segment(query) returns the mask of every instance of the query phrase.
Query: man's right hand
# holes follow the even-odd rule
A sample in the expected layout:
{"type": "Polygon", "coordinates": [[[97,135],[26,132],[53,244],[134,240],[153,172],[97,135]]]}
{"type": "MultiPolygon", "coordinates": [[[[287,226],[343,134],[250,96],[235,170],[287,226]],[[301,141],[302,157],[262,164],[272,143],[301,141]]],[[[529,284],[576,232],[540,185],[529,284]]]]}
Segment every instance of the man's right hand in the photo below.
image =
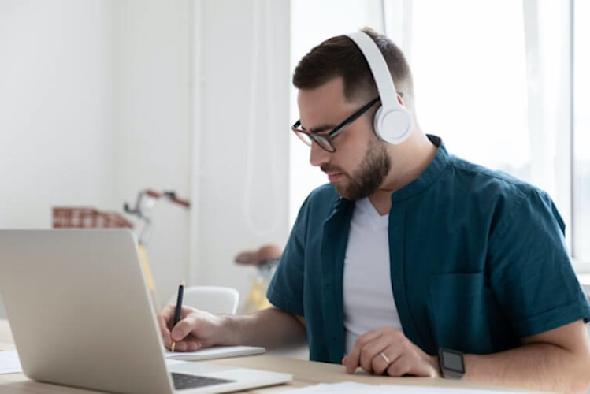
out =
{"type": "Polygon", "coordinates": [[[203,348],[215,345],[228,344],[223,336],[223,326],[224,318],[213,314],[190,307],[183,306],[181,312],[181,319],[174,327],[172,326],[174,317],[175,306],[171,304],[166,306],[158,317],[158,321],[163,339],[164,344],[167,349],[171,349],[172,342],[175,342],[174,351],[194,351],[203,348]]]}

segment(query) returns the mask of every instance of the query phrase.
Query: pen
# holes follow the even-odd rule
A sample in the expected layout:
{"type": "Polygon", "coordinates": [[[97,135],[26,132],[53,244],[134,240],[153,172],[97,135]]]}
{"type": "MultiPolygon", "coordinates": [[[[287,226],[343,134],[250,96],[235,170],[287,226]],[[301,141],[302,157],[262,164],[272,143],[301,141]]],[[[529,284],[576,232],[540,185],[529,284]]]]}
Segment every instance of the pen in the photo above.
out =
{"type": "MultiPolygon", "coordinates": [[[[179,285],[178,291],[175,309],[174,317],[173,321],[172,328],[180,321],[181,317],[181,312],[183,300],[184,290],[184,282],[179,285]]],[[[174,351],[175,349],[175,343],[173,340],[171,346],[171,351],[175,352],[174,351]]]]}

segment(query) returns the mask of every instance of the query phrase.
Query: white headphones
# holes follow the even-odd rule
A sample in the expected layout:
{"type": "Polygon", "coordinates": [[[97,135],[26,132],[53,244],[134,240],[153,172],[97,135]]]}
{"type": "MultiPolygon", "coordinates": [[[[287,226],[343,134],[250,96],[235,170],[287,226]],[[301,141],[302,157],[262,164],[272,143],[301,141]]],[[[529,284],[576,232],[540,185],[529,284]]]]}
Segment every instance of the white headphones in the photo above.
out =
{"type": "Polygon", "coordinates": [[[395,85],[384,58],[377,45],[369,35],[363,32],[348,33],[348,37],[352,39],[362,52],[368,63],[379,93],[381,105],[374,117],[374,129],[377,135],[388,143],[399,144],[409,137],[411,131],[412,119],[409,112],[398,103],[395,85]]]}

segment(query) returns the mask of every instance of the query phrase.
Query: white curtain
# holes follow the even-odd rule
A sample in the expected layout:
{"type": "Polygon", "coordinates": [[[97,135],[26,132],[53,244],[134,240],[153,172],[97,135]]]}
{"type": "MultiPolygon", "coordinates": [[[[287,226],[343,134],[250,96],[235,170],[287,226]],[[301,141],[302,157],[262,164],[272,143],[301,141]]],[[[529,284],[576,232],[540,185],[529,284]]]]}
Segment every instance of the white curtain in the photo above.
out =
{"type": "MultiPolygon", "coordinates": [[[[545,190],[553,191],[554,197],[568,228],[571,229],[571,121],[570,111],[571,105],[571,66],[570,1],[534,0],[523,0],[524,27],[527,67],[528,109],[528,120],[531,155],[531,181],[545,190]]],[[[571,246],[571,231],[567,231],[568,242],[571,246]]]]}
{"type": "Polygon", "coordinates": [[[288,234],[288,174],[289,102],[289,2],[265,0],[202,0],[195,3],[194,68],[193,172],[191,182],[194,207],[191,220],[191,268],[190,277],[193,284],[211,284],[235,287],[244,295],[248,290],[255,273],[253,269],[235,266],[232,259],[240,250],[256,248],[262,244],[272,242],[284,245],[288,234]]]}
{"type": "Polygon", "coordinates": [[[383,30],[388,37],[392,39],[397,46],[403,51],[408,61],[411,61],[412,47],[412,10],[412,0],[382,0],[382,15],[384,28],[383,30]]]}
{"type": "MultiPolygon", "coordinates": [[[[514,40],[524,40],[526,56],[527,124],[530,162],[528,169],[523,169],[523,173],[527,175],[527,180],[547,191],[553,196],[569,229],[571,222],[571,129],[570,109],[571,105],[570,8],[570,1],[536,0],[522,0],[522,36],[514,36],[514,40]]],[[[424,25],[414,24],[413,0],[383,0],[383,13],[386,33],[403,49],[411,64],[414,43],[412,39],[412,30],[424,25]]],[[[450,25],[462,22],[452,18],[476,17],[469,13],[465,16],[459,16],[458,8],[462,2],[456,1],[448,6],[448,13],[438,15],[450,25]]],[[[510,98],[521,86],[506,86],[505,96],[510,98]]],[[[462,43],[449,42],[448,46],[452,48],[462,43]]],[[[498,83],[502,83],[501,78],[490,74],[489,78],[498,78],[498,83]]],[[[514,64],[514,73],[519,72],[518,65],[514,64]]],[[[496,115],[501,116],[496,109],[489,109],[496,115]]],[[[497,28],[502,29],[501,21],[497,21],[497,28]]],[[[498,53],[495,57],[502,58],[502,53],[498,53]]],[[[502,103],[498,102],[498,108],[502,108],[502,103]]],[[[514,126],[507,123],[506,127],[510,128],[514,126]]],[[[568,231],[568,243],[571,243],[568,231]]],[[[428,67],[435,67],[434,62],[428,67]]],[[[497,7],[503,6],[498,2],[497,7]]],[[[439,87],[433,87],[434,91],[439,87]]]]}

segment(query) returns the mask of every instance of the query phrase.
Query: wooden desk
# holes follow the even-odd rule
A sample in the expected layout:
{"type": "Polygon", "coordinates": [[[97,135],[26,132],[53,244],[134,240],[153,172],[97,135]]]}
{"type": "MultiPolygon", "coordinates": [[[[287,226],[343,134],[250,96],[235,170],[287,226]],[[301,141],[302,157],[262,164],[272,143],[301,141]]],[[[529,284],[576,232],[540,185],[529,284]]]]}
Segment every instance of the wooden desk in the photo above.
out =
{"type": "MultiPolygon", "coordinates": [[[[319,363],[310,361],[280,356],[266,354],[257,356],[232,358],[210,361],[218,364],[260,369],[293,374],[293,381],[286,385],[251,390],[252,393],[276,393],[313,384],[324,383],[332,383],[344,381],[353,381],[368,384],[399,384],[463,388],[486,388],[486,387],[468,382],[426,378],[402,378],[380,377],[358,373],[354,375],[345,374],[343,366],[332,364],[319,363]]],[[[26,394],[39,393],[43,394],[72,393],[97,393],[92,391],[47,384],[32,381],[22,374],[6,374],[0,376],[0,394],[26,394]]],[[[14,349],[12,337],[7,321],[0,319],[0,350],[14,349]]]]}

